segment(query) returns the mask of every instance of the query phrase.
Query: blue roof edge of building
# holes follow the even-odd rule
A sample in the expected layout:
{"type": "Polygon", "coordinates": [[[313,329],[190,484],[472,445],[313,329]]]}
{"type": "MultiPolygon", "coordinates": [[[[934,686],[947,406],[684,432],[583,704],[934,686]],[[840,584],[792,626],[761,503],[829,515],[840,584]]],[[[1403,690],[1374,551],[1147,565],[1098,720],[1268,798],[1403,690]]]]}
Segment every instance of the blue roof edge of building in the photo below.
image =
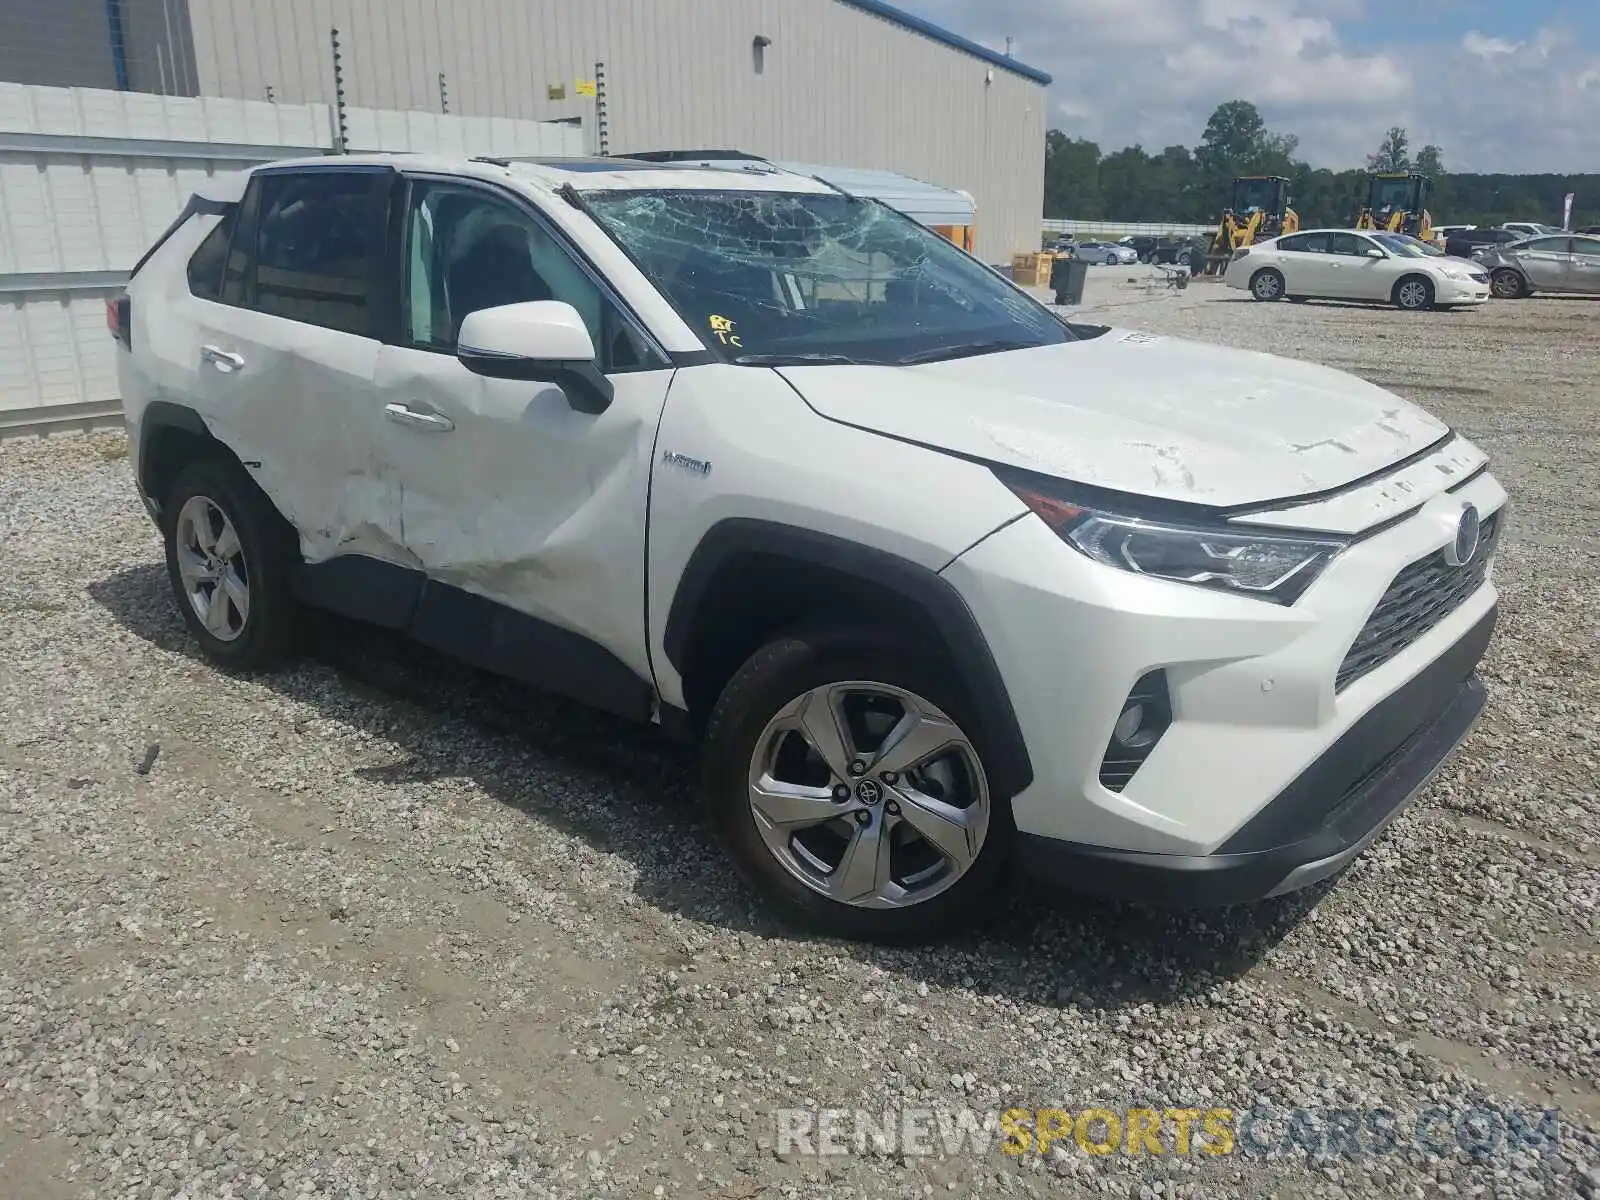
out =
{"type": "Polygon", "coordinates": [[[1047,86],[1052,83],[1052,76],[941,27],[881,0],[839,0],[839,2],[882,18],[1031,80],[1047,86]]]}

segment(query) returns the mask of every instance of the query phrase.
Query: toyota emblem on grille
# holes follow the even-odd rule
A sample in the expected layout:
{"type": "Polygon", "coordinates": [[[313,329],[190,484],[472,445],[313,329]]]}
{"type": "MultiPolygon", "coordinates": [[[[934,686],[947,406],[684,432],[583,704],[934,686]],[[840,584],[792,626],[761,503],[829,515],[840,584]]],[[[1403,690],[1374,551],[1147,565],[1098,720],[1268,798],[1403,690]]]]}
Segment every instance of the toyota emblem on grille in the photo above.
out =
{"type": "Polygon", "coordinates": [[[1469,504],[1464,507],[1461,513],[1453,541],[1445,550],[1446,561],[1452,566],[1461,567],[1471,562],[1479,547],[1481,528],[1480,517],[1475,507],[1469,504]]]}

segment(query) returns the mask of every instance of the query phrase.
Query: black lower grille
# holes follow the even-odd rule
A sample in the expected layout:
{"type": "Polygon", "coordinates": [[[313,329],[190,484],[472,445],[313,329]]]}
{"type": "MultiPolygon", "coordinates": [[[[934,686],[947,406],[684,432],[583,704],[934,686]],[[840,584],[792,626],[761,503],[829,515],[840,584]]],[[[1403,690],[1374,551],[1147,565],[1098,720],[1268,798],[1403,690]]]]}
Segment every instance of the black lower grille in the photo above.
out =
{"type": "Polygon", "coordinates": [[[1478,548],[1472,560],[1461,566],[1452,566],[1442,550],[1407,566],[1394,579],[1345,656],[1336,676],[1336,690],[1340,690],[1393,658],[1467,600],[1484,583],[1502,524],[1498,513],[1483,520],[1478,548]]]}

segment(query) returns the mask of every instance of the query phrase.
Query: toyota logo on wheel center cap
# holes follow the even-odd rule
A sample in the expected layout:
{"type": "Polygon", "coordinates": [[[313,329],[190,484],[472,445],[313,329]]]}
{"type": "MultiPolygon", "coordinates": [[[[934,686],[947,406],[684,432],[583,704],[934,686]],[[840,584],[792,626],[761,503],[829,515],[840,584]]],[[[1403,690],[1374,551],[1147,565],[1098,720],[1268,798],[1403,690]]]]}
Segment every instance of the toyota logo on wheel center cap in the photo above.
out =
{"type": "Polygon", "coordinates": [[[1445,557],[1448,564],[1457,567],[1465,566],[1472,561],[1479,547],[1481,528],[1480,517],[1475,507],[1469,504],[1462,509],[1453,542],[1445,548],[1445,557]]]}
{"type": "Polygon", "coordinates": [[[880,801],[882,794],[881,786],[875,781],[868,778],[857,783],[856,794],[859,801],[869,806],[875,805],[880,801]]]}

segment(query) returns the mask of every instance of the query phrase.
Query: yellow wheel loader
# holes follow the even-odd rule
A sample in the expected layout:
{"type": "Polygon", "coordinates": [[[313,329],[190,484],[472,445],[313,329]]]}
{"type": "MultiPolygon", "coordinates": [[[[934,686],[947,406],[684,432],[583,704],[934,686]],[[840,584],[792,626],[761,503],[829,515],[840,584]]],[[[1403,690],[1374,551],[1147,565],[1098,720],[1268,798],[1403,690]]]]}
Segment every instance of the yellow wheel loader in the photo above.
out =
{"type": "Polygon", "coordinates": [[[1288,178],[1275,176],[1236,177],[1233,181],[1230,207],[1225,209],[1207,254],[1206,275],[1221,274],[1237,249],[1249,246],[1257,241],[1295,232],[1300,228],[1299,216],[1289,205],[1288,178]]]}
{"type": "Polygon", "coordinates": [[[1366,201],[1356,223],[1356,228],[1406,234],[1431,243],[1434,239],[1432,218],[1427,206],[1432,184],[1431,177],[1415,173],[1383,173],[1369,175],[1366,201]]]}

